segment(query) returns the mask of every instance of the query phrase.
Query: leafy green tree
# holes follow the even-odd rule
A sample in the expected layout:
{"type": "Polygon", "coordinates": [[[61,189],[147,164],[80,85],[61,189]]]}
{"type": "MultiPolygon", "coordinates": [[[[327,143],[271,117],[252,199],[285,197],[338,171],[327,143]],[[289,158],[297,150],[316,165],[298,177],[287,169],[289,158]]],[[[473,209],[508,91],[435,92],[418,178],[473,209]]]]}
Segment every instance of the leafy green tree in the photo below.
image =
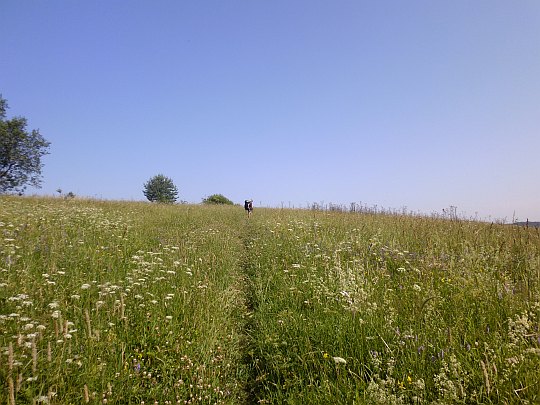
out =
{"type": "Polygon", "coordinates": [[[202,200],[203,204],[209,204],[228,205],[234,205],[234,203],[230,200],[221,194],[214,194],[212,195],[207,197],[202,200]]]}
{"type": "Polygon", "coordinates": [[[174,203],[178,197],[178,191],[176,187],[171,179],[161,174],[158,174],[145,183],[143,192],[147,199],[152,202],[169,203],[174,203]]]}
{"type": "Polygon", "coordinates": [[[41,183],[41,170],[43,166],[41,159],[43,155],[48,154],[48,149],[51,143],[44,139],[37,129],[30,132],[26,131],[27,121],[25,117],[15,117],[11,119],[6,119],[6,111],[8,107],[7,101],[0,96],[0,193],[13,192],[22,194],[28,185],[36,187],[40,187],[41,183]]]}

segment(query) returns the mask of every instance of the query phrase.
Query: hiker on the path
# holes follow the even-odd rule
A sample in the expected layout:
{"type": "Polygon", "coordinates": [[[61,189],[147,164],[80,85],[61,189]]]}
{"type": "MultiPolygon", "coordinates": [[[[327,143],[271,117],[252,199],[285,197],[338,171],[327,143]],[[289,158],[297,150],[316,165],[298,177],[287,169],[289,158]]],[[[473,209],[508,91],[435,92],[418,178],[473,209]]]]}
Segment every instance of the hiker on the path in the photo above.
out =
{"type": "Polygon", "coordinates": [[[250,217],[253,210],[253,200],[249,199],[250,200],[245,200],[244,207],[247,213],[247,216],[250,217]]]}

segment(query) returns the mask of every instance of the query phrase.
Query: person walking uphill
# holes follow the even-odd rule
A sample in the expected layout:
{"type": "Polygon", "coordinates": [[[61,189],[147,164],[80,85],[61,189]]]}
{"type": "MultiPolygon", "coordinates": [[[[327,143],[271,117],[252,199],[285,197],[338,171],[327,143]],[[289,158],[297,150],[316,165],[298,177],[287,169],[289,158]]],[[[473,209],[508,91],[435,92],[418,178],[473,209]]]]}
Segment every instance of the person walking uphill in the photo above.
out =
{"type": "Polygon", "coordinates": [[[244,207],[246,211],[248,217],[250,217],[253,210],[253,200],[249,199],[251,200],[245,200],[244,205],[244,207]]]}

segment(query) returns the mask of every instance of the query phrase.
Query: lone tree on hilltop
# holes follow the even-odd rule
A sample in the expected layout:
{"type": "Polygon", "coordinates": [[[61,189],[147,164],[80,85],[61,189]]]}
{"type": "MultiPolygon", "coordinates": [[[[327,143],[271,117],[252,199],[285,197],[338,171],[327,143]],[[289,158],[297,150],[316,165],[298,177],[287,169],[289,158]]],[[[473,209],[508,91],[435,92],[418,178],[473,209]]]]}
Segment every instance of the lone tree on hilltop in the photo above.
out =
{"type": "Polygon", "coordinates": [[[203,204],[228,205],[234,205],[234,203],[230,200],[221,194],[214,194],[212,195],[207,197],[202,200],[203,204]]]}
{"type": "Polygon", "coordinates": [[[40,187],[41,183],[41,170],[43,166],[41,162],[41,157],[48,153],[50,142],[46,141],[40,134],[38,130],[33,130],[30,132],[26,131],[27,121],[25,117],[15,117],[10,120],[6,119],[6,111],[8,107],[7,101],[0,96],[0,193],[13,192],[22,194],[28,185],[36,187],[40,187]]]}
{"type": "Polygon", "coordinates": [[[152,202],[169,203],[174,203],[178,197],[178,191],[176,187],[171,179],[161,174],[158,174],[145,183],[143,192],[147,199],[152,202]]]}

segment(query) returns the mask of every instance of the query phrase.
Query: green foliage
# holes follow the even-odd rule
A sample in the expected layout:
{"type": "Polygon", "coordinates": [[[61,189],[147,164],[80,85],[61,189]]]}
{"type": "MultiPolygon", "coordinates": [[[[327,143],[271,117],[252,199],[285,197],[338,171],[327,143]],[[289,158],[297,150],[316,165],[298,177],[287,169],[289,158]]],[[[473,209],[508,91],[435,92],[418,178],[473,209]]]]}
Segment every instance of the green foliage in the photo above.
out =
{"type": "Polygon", "coordinates": [[[36,187],[40,187],[41,181],[41,171],[42,167],[41,158],[43,155],[48,154],[48,150],[50,143],[43,138],[37,129],[30,132],[26,131],[27,121],[25,117],[15,117],[10,120],[6,119],[7,101],[0,96],[0,193],[13,192],[22,194],[28,185],[36,187]]]}
{"type": "Polygon", "coordinates": [[[153,202],[168,203],[174,203],[178,196],[178,191],[176,187],[171,179],[161,174],[158,174],[145,183],[143,193],[149,201],[153,202]]]}
{"type": "Polygon", "coordinates": [[[210,196],[209,196],[202,200],[203,204],[207,204],[226,205],[234,205],[234,203],[230,200],[221,194],[214,194],[210,196]]]}

